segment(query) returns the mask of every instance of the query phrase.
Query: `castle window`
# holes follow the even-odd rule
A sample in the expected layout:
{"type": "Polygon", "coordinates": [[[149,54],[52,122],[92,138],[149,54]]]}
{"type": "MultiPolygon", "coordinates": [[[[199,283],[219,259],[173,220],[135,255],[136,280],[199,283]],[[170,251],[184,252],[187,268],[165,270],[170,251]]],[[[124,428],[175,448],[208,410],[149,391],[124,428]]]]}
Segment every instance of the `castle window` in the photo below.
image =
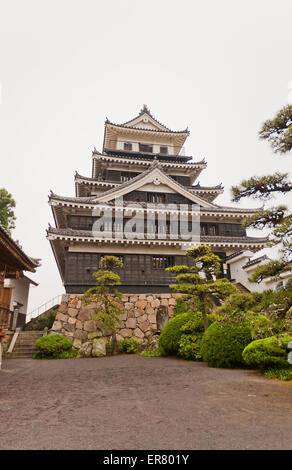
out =
{"type": "Polygon", "coordinates": [[[174,266],[174,256],[153,256],[152,259],[152,265],[153,269],[167,269],[165,268],[170,267],[174,266]]]}
{"type": "Polygon", "coordinates": [[[153,152],[153,146],[150,144],[145,144],[139,143],[139,150],[140,152],[151,153],[153,152]]]}
{"type": "Polygon", "coordinates": [[[124,150],[127,151],[132,151],[132,143],[126,142],[124,144],[124,150]]]}
{"type": "Polygon", "coordinates": [[[161,146],[160,149],[160,154],[165,155],[169,154],[168,153],[168,147],[166,146],[161,146]]]}
{"type": "Polygon", "coordinates": [[[165,203],[165,194],[163,193],[157,193],[147,192],[147,202],[152,203],[156,203],[154,204],[161,203],[165,203]]]}

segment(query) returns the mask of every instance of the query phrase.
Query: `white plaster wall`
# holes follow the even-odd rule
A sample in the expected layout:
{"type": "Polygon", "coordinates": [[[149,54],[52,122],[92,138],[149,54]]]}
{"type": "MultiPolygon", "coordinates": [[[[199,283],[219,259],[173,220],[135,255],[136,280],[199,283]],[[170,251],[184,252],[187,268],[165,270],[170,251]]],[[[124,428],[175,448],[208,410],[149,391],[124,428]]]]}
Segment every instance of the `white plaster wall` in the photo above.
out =
{"type": "Polygon", "coordinates": [[[5,287],[12,287],[12,292],[10,308],[13,312],[13,303],[16,302],[23,304],[23,305],[19,310],[20,313],[26,314],[27,312],[28,300],[29,296],[30,282],[25,278],[21,278],[23,279],[6,279],[5,282],[5,287]]]}

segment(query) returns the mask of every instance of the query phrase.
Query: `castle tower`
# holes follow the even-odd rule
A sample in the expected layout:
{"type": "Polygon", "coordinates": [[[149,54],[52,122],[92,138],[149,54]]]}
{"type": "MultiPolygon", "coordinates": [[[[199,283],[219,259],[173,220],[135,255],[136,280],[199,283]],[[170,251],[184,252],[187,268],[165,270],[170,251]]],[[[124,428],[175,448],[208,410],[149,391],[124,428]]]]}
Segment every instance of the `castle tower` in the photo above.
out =
{"type": "Polygon", "coordinates": [[[266,238],[249,237],[241,225],[242,219],[258,210],[218,206],[214,201],[223,191],[221,184],[212,187],[200,186],[197,182],[197,178],[207,165],[204,160],[194,161],[192,156],[185,156],[183,146],[189,134],[188,128],[182,131],[172,131],[153,117],[145,104],[138,116],[122,124],[115,124],[106,119],[102,152],[93,149],[92,157],[92,173],[91,178],[75,173],[76,196],[71,198],[50,194],[49,201],[54,216],[56,227],[49,227],[47,234],[67,293],[82,293],[95,284],[93,274],[98,269],[100,258],[106,254],[116,255],[122,259],[125,267],[119,269],[122,292],[137,293],[162,293],[170,291],[169,284],[173,282],[174,276],[164,270],[168,266],[190,263],[184,252],[186,248],[197,242],[187,241],[179,232],[176,236],[172,230],[172,219],[178,215],[179,221],[187,218],[190,225],[191,208],[200,206],[200,243],[208,244],[221,258],[224,267],[226,257],[241,249],[259,250],[266,246],[266,238]],[[96,224],[103,217],[102,233],[95,230],[96,224]]]}

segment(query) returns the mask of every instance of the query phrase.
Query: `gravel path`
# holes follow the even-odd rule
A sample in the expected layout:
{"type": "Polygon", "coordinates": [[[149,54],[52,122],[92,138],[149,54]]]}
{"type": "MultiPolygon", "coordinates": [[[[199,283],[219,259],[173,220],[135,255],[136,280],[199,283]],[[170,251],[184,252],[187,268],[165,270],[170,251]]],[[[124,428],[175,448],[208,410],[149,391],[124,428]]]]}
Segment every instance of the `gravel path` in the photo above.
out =
{"type": "Polygon", "coordinates": [[[151,358],[124,355],[114,357],[81,359],[51,360],[13,359],[4,361],[0,377],[0,449],[170,449],[292,449],[292,384],[267,379],[253,371],[232,370],[208,368],[205,364],[167,358],[151,358]]]}

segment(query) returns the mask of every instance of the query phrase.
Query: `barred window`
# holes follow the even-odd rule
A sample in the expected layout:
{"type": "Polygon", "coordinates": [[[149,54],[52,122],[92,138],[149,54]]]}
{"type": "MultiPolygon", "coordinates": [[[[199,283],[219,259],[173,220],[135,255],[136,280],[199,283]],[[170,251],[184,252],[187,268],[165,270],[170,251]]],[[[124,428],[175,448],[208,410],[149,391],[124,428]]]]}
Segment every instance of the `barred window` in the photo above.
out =
{"type": "Polygon", "coordinates": [[[127,151],[132,151],[132,143],[126,142],[124,144],[124,150],[127,151]]]}
{"type": "Polygon", "coordinates": [[[168,267],[174,266],[174,256],[153,256],[152,259],[152,265],[153,269],[165,269],[168,267]]]}
{"type": "Polygon", "coordinates": [[[139,151],[141,152],[152,153],[153,151],[153,145],[151,144],[145,144],[139,143],[139,151]]]}

